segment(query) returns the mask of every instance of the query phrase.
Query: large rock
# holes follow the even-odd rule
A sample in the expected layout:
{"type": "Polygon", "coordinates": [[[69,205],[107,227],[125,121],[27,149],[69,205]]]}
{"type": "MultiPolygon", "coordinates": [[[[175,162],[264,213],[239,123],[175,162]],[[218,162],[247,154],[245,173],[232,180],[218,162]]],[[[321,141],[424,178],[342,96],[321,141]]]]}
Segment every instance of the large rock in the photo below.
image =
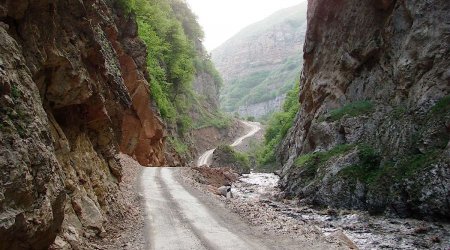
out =
{"type": "Polygon", "coordinates": [[[448,171],[450,160],[448,145],[450,136],[450,73],[450,27],[446,20],[450,19],[450,2],[443,0],[419,1],[359,1],[319,0],[308,2],[308,26],[304,51],[304,68],[301,81],[300,100],[301,108],[294,124],[278,151],[283,166],[281,186],[291,195],[299,196],[304,202],[325,206],[366,209],[373,213],[391,212],[403,216],[450,219],[448,189],[450,182],[448,171]],[[337,151],[338,145],[352,146],[351,150],[337,151]]]}
{"type": "Polygon", "coordinates": [[[232,147],[225,145],[220,145],[214,150],[212,160],[211,167],[230,168],[234,170],[240,174],[246,174],[250,173],[250,164],[249,160],[247,156],[234,150],[232,147]]]}

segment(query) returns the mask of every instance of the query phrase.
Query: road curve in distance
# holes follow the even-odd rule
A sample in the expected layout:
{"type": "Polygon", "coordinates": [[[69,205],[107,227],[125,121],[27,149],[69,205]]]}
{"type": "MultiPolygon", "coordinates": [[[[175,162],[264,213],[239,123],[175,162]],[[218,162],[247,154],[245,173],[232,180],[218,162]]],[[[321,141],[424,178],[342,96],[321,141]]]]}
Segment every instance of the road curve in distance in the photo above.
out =
{"type": "MultiPolygon", "coordinates": [[[[258,122],[254,122],[242,121],[243,120],[239,121],[249,128],[249,131],[244,135],[236,139],[230,146],[235,147],[242,143],[245,139],[250,137],[256,134],[261,128],[261,124],[258,122]]],[[[197,166],[208,165],[209,165],[210,160],[215,150],[215,148],[207,151],[202,154],[199,158],[197,162],[197,166]]]]}

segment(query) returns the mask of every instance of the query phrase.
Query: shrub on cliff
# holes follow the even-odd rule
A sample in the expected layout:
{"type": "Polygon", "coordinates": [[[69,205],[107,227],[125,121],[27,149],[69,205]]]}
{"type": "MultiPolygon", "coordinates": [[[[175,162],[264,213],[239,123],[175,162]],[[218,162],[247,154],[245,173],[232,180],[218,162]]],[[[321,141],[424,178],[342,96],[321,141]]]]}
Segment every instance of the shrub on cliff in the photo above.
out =
{"type": "Polygon", "coordinates": [[[297,112],[298,112],[299,108],[298,96],[299,92],[299,80],[292,90],[289,91],[284,102],[282,111],[274,113],[270,119],[268,123],[267,129],[265,135],[265,142],[263,147],[258,154],[258,163],[261,165],[267,165],[275,163],[276,159],[275,154],[278,146],[284,138],[289,130],[292,126],[297,112]]]}

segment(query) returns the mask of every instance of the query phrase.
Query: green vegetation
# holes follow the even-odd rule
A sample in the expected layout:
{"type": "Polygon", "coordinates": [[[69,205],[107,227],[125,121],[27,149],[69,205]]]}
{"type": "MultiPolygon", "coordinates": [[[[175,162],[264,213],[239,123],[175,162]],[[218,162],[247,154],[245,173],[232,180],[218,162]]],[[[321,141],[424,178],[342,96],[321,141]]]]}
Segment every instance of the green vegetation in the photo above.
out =
{"type": "Polygon", "coordinates": [[[440,99],[431,109],[432,113],[435,113],[442,114],[450,112],[450,95],[449,95],[440,99]]]}
{"type": "Polygon", "coordinates": [[[354,145],[345,144],[339,145],[328,151],[320,152],[309,153],[301,156],[297,158],[294,162],[295,166],[302,169],[302,176],[305,181],[312,181],[316,176],[317,171],[320,166],[325,163],[333,157],[344,154],[348,152],[354,148],[354,145]]]}
{"type": "Polygon", "coordinates": [[[139,36],[147,46],[147,68],[149,77],[150,93],[158,108],[165,122],[176,128],[178,139],[173,138],[169,139],[169,144],[173,146],[177,152],[183,153],[187,151],[187,146],[183,144],[182,139],[190,130],[196,127],[210,125],[221,127],[229,125],[229,119],[215,110],[205,108],[211,101],[199,96],[194,92],[192,84],[196,74],[209,74],[213,79],[210,84],[218,88],[222,85],[222,80],[206,52],[202,48],[201,42],[204,35],[196,17],[189,8],[185,0],[117,0],[118,5],[128,14],[132,13],[136,15],[139,36]],[[191,120],[192,112],[197,112],[196,120],[191,120]]]}
{"type": "Polygon", "coordinates": [[[122,10],[123,10],[127,13],[131,13],[133,10],[133,1],[135,0],[116,0],[116,1],[122,10]]]}
{"type": "Polygon", "coordinates": [[[406,107],[404,106],[398,106],[392,109],[391,114],[393,118],[399,120],[397,119],[401,119],[404,116],[407,111],[406,107]]]}
{"type": "Polygon", "coordinates": [[[221,97],[221,103],[224,109],[229,112],[235,111],[239,107],[245,105],[249,105],[263,102],[275,99],[277,97],[285,94],[292,89],[295,83],[302,60],[299,53],[299,55],[285,60],[285,62],[276,69],[269,71],[258,71],[246,76],[235,79],[223,88],[223,94],[221,97]]]}
{"type": "Polygon", "coordinates": [[[410,154],[397,161],[387,161],[383,162],[379,152],[369,145],[365,144],[354,145],[348,144],[339,145],[328,151],[311,153],[300,156],[294,162],[295,166],[302,169],[302,177],[307,181],[312,181],[316,176],[318,168],[336,156],[343,155],[356,148],[358,151],[359,163],[343,168],[338,175],[354,181],[358,180],[366,184],[370,188],[389,188],[382,186],[410,177],[429,166],[433,163],[437,162],[438,156],[441,151],[435,150],[422,154],[410,154]]]}
{"type": "Polygon", "coordinates": [[[358,179],[366,183],[368,182],[372,182],[376,176],[380,171],[380,167],[379,169],[381,159],[379,153],[374,150],[374,149],[367,145],[358,145],[358,155],[361,161],[357,165],[353,165],[345,168],[340,172],[340,174],[349,178],[353,178],[358,179]]]}
{"type": "Polygon", "coordinates": [[[232,118],[229,116],[219,111],[211,112],[210,103],[214,102],[203,99],[206,97],[202,97],[194,95],[192,111],[199,117],[194,118],[193,128],[198,129],[211,126],[221,129],[229,127],[232,123],[232,118]]]}
{"type": "Polygon", "coordinates": [[[177,138],[175,137],[168,137],[168,142],[172,147],[178,154],[184,154],[188,152],[189,150],[188,146],[186,145],[177,138]]]}
{"type": "Polygon", "coordinates": [[[295,117],[299,109],[298,95],[299,93],[299,83],[297,83],[294,88],[287,93],[287,96],[281,112],[274,113],[270,120],[269,120],[265,136],[265,144],[258,154],[258,162],[262,165],[266,165],[275,163],[276,159],[275,153],[276,149],[281,142],[286,136],[288,131],[292,126],[294,122],[295,117]]]}
{"type": "Polygon", "coordinates": [[[139,35],[146,45],[148,50],[147,67],[149,73],[151,94],[157,104],[163,118],[168,122],[177,125],[180,131],[187,131],[193,126],[188,115],[192,107],[195,93],[192,88],[192,82],[196,72],[205,72],[213,75],[214,83],[219,86],[222,84],[220,77],[209,58],[203,53],[196,50],[197,43],[203,39],[203,32],[197,21],[195,16],[184,1],[180,0],[120,0],[119,4],[125,9],[135,13],[139,29],[139,35]]]}
{"type": "MultiPolygon", "coordinates": [[[[195,71],[194,63],[195,55],[195,49],[193,40],[188,38],[192,37],[201,36],[196,29],[190,29],[191,34],[187,34],[184,26],[197,26],[195,16],[191,19],[187,16],[182,20],[177,19],[177,11],[181,11],[179,1],[159,0],[120,0],[121,5],[124,6],[125,10],[130,10],[136,14],[138,26],[139,36],[147,46],[148,53],[147,62],[147,67],[150,77],[150,91],[160,110],[162,116],[167,122],[178,125],[180,131],[186,131],[189,127],[190,122],[187,114],[191,106],[189,101],[192,94],[192,89],[191,84],[195,71]]],[[[187,5],[185,11],[189,11],[187,5]]]]}
{"type": "Polygon", "coordinates": [[[15,100],[19,98],[20,96],[20,92],[16,85],[17,84],[12,84],[11,87],[11,96],[13,100],[15,100]]]}
{"type": "Polygon", "coordinates": [[[236,160],[244,166],[249,169],[250,167],[250,163],[249,158],[246,154],[238,152],[233,150],[233,155],[236,160]]]}
{"type": "MultiPolygon", "coordinates": [[[[251,62],[245,62],[245,64],[239,64],[239,68],[236,74],[226,76],[228,80],[223,89],[221,99],[221,103],[222,107],[225,111],[233,113],[241,106],[245,106],[273,100],[277,97],[285,95],[296,84],[296,79],[300,72],[303,58],[301,53],[296,53],[284,58],[280,58],[274,57],[274,61],[268,62],[268,58],[261,58],[264,53],[260,55],[253,55],[251,62]]],[[[261,43],[267,40],[266,35],[281,27],[288,33],[295,34],[300,34],[304,32],[303,26],[305,25],[307,17],[307,1],[294,6],[280,10],[268,17],[243,29],[217,49],[213,51],[214,59],[217,63],[233,58],[238,55],[241,51],[236,45],[249,44],[257,46],[269,47],[271,44],[255,44],[256,42],[261,43]]],[[[293,39],[299,39],[300,37],[296,35],[286,39],[292,39],[284,45],[286,45],[290,42],[298,44],[293,39]]],[[[280,43],[278,49],[285,50],[289,50],[289,48],[283,48],[280,43]]]]}
{"type": "Polygon", "coordinates": [[[372,102],[368,101],[364,100],[366,101],[359,101],[350,103],[338,109],[332,110],[327,114],[325,118],[321,119],[323,120],[332,121],[336,121],[340,119],[345,116],[352,117],[354,117],[369,113],[373,111],[374,110],[374,106],[372,102]]]}
{"type": "Polygon", "coordinates": [[[393,181],[397,182],[402,179],[410,177],[431,164],[437,161],[439,152],[435,150],[422,154],[412,154],[404,156],[403,158],[397,161],[388,161],[381,163],[381,158],[379,153],[366,144],[358,147],[358,153],[360,160],[358,164],[347,167],[340,171],[340,175],[350,179],[358,180],[366,184],[370,187],[384,188],[379,185],[386,185],[393,181]]]}
{"type": "Polygon", "coordinates": [[[295,160],[295,165],[298,167],[309,169],[317,169],[317,167],[326,162],[330,159],[335,156],[341,155],[351,150],[355,147],[354,145],[346,144],[341,144],[343,145],[339,145],[328,151],[320,152],[316,152],[305,154],[299,157],[295,160]]]}
{"type": "Polygon", "coordinates": [[[227,115],[220,112],[217,112],[213,113],[209,112],[204,108],[200,105],[198,105],[197,107],[196,105],[196,110],[201,114],[201,118],[197,119],[193,127],[196,129],[198,129],[211,126],[215,127],[219,129],[223,129],[228,127],[231,125],[232,121],[231,117],[227,115]]]}

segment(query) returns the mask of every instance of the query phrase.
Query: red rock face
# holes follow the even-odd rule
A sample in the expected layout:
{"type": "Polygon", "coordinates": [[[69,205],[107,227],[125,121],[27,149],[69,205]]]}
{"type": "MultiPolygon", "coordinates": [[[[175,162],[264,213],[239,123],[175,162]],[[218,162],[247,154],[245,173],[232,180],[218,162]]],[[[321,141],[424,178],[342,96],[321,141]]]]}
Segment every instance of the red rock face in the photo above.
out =
{"type": "MultiPolygon", "coordinates": [[[[124,51],[121,44],[117,42],[117,34],[113,28],[109,34],[109,39],[117,52],[123,79],[131,98],[132,102],[131,107],[127,110],[125,110],[122,119],[121,127],[122,135],[120,141],[120,150],[124,153],[134,157],[141,165],[148,166],[161,166],[165,163],[164,150],[164,127],[162,122],[152,108],[150,98],[149,85],[144,77],[143,73],[138,67],[134,59],[124,51]]],[[[132,37],[140,46],[144,46],[136,37],[132,37]]],[[[136,28],[135,25],[130,28],[136,28]]]]}

